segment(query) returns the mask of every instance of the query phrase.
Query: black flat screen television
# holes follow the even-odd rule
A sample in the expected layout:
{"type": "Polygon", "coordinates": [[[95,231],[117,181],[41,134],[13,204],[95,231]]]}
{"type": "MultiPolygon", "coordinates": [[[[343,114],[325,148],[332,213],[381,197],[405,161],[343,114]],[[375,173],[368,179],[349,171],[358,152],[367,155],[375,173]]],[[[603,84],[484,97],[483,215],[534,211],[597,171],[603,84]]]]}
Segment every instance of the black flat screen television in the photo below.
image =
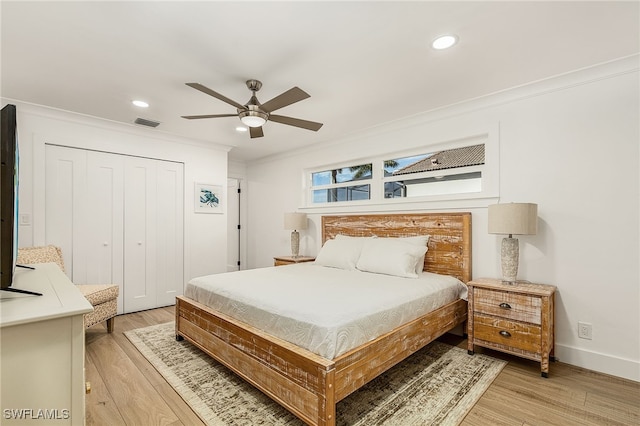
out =
{"type": "Polygon", "coordinates": [[[18,289],[12,287],[17,255],[18,243],[18,194],[19,162],[17,132],[16,109],[15,105],[7,104],[1,111],[0,134],[0,290],[39,295],[39,293],[18,289]]]}

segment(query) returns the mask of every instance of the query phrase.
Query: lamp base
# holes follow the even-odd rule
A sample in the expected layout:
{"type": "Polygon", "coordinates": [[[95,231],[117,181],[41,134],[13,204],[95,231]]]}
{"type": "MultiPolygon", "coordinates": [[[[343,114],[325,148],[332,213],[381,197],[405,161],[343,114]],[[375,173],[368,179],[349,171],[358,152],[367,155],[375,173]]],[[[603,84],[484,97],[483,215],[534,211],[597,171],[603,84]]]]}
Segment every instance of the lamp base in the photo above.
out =
{"type": "Polygon", "coordinates": [[[501,252],[501,260],[502,278],[503,282],[515,283],[518,271],[519,255],[519,242],[517,238],[507,237],[502,239],[501,252]]]}
{"type": "Polygon", "coordinates": [[[291,232],[291,249],[292,257],[294,257],[295,258],[299,256],[299,232],[295,230],[291,232]]]}

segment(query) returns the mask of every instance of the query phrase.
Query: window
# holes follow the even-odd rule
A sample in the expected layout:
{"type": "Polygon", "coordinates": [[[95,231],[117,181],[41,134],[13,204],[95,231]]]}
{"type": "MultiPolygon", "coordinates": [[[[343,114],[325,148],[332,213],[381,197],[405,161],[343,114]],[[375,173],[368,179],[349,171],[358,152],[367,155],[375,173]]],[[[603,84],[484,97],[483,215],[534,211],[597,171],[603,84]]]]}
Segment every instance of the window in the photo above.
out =
{"type": "Polygon", "coordinates": [[[363,161],[353,161],[358,165],[332,168],[332,166],[305,171],[307,185],[306,190],[307,206],[328,207],[333,203],[347,203],[356,202],[362,205],[389,205],[412,202],[431,202],[430,207],[446,205],[454,200],[475,200],[472,204],[482,203],[482,199],[497,197],[499,192],[498,179],[498,144],[494,136],[498,132],[490,132],[462,138],[423,149],[418,148],[414,150],[379,156],[363,161]]]}
{"type": "Polygon", "coordinates": [[[370,181],[372,178],[372,163],[368,163],[355,166],[351,166],[322,171],[311,173],[312,191],[312,203],[314,204],[361,200],[369,200],[371,192],[371,183],[360,183],[360,181],[370,181]]]}
{"type": "Polygon", "coordinates": [[[407,157],[393,159],[384,161],[384,198],[397,198],[472,193],[482,191],[482,174],[481,167],[485,162],[484,144],[474,145],[407,157]]]}

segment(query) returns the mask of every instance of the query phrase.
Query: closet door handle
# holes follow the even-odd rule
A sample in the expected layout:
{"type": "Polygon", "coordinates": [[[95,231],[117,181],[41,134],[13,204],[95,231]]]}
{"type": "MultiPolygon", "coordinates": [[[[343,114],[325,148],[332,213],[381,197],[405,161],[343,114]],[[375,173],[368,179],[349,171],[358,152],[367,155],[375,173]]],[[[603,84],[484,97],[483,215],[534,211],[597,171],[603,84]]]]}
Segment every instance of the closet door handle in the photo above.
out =
{"type": "Polygon", "coordinates": [[[506,309],[511,309],[511,306],[507,303],[502,303],[498,306],[501,308],[506,309]]]}

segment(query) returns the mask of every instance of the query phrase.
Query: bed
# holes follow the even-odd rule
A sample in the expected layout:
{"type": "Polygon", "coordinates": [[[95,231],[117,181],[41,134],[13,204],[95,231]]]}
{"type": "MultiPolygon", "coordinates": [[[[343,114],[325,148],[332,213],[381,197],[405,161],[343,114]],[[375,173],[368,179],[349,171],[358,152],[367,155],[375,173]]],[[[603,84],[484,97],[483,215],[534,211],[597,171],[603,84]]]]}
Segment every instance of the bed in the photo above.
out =
{"type": "MultiPolygon", "coordinates": [[[[335,425],[335,407],[336,403],[446,332],[465,322],[467,315],[466,300],[456,299],[435,310],[400,325],[374,339],[361,344],[334,357],[325,357],[259,329],[219,310],[185,296],[179,296],[176,305],[176,339],[186,339],[229,368],[310,425],[335,425]]],[[[428,246],[422,270],[455,277],[466,284],[471,278],[471,213],[430,213],[424,214],[322,216],[322,236],[323,244],[340,236],[369,237],[407,237],[429,234],[428,246]]],[[[332,296],[339,300],[340,295],[334,288],[332,296]]],[[[295,268],[297,264],[278,268],[295,268]]]]}

